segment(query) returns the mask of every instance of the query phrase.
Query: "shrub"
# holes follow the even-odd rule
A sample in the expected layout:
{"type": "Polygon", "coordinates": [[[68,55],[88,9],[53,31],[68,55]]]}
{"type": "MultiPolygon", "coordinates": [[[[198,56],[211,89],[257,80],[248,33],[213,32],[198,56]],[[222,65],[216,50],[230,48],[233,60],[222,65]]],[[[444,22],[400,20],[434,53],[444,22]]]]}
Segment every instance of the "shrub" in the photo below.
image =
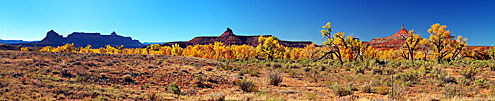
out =
{"type": "Polygon", "coordinates": [[[406,82],[414,84],[418,83],[420,79],[419,72],[414,70],[415,71],[404,72],[406,73],[402,73],[396,74],[398,75],[394,78],[397,79],[405,83],[408,83],[406,82]]]}
{"type": "Polygon", "coordinates": [[[159,95],[159,94],[155,92],[150,92],[152,93],[146,93],[147,98],[151,101],[161,101],[166,99],[162,99],[159,95]]]}
{"type": "Polygon", "coordinates": [[[378,74],[382,75],[383,74],[383,70],[382,67],[377,66],[372,68],[373,74],[378,74]]]}
{"type": "Polygon", "coordinates": [[[335,84],[332,86],[332,89],[333,93],[337,96],[344,96],[351,95],[352,93],[352,91],[350,87],[342,87],[337,84],[338,83],[333,83],[335,84]]]}
{"type": "Polygon", "coordinates": [[[395,85],[392,89],[393,89],[393,92],[390,94],[395,98],[393,99],[403,100],[403,96],[405,95],[404,91],[405,87],[403,86],[401,86],[399,84],[395,85]]]}
{"type": "Polygon", "coordinates": [[[365,70],[365,67],[361,66],[357,66],[355,69],[355,72],[358,73],[364,74],[365,70]]]}
{"type": "Polygon", "coordinates": [[[62,69],[61,73],[63,77],[73,77],[73,76],[70,72],[70,71],[64,68],[65,69],[62,69]]]}
{"type": "Polygon", "coordinates": [[[457,90],[458,91],[456,86],[455,85],[450,83],[451,84],[448,84],[443,88],[442,93],[446,98],[451,98],[457,95],[458,94],[457,90]]]}
{"type": "Polygon", "coordinates": [[[317,95],[313,93],[309,93],[308,95],[307,93],[307,98],[311,100],[315,100],[317,96],[317,95]]]}
{"type": "Polygon", "coordinates": [[[271,71],[269,75],[269,79],[268,77],[269,81],[269,83],[272,85],[278,86],[279,83],[282,82],[282,78],[279,71],[271,71]]]}
{"type": "Polygon", "coordinates": [[[463,69],[462,70],[460,73],[461,75],[467,79],[472,80],[470,81],[474,81],[475,80],[474,76],[475,78],[475,75],[479,73],[480,71],[477,67],[471,66],[470,67],[463,69]]]}
{"type": "Polygon", "coordinates": [[[128,82],[133,83],[135,81],[133,80],[131,75],[125,75],[123,76],[124,82],[128,82]]]}
{"type": "Polygon", "coordinates": [[[386,87],[378,87],[374,89],[373,88],[373,92],[375,92],[382,95],[387,95],[389,93],[389,89],[386,87]]]}
{"type": "Polygon", "coordinates": [[[239,85],[242,91],[243,90],[245,92],[252,92],[257,90],[257,89],[254,82],[245,78],[241,80],[239,85]]]}
{"type": "Polygon", "coordinates": [[[209,95],[210,97],[211,98],[207,101],[224,101],[225,99],[225,95],[221,93],[213,93],[209,95]]]}
{"type": "Polygon", "coordinates": [[[495,63],[492,63],[488,64],[488,66],[491,71],[495,71],[495,63]]]}
{"type": "Polygon", "coordinates": [[[475,85],[480,87],[481,88],[486,88],[488,83],[489,82],[485,79],[484,78],[476,80],[474,82],[475,85]]]}
{"type": "Polygon", "coordinates": [[[170,86],[169,84],[168,90],[169,92],[174,94],[179,95],[181,94],[181,91],[178,85],[174,82],[174,84],[173,82],[170,86]]]}
{"type": "Polygon", "coordinates": [[[259,73],[258,72],[255,68],[253,71],[252,69],[250,73],[249,71],[249,75],[252,76],[258,76],[259,73]]]}
{"type": "Polygon", "coordinates": [[[367,84],[362,85],[361,90],[360,88],[361,92],[366,93],[372,93],[371,85],[369,83],[365,83],[367,84]]]}

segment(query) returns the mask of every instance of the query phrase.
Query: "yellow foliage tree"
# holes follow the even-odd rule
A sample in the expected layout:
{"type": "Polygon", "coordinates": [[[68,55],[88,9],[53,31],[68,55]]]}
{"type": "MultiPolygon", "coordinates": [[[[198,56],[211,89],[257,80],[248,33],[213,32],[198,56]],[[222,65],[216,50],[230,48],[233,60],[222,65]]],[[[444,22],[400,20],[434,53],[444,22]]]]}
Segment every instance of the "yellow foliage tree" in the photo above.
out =
{"type": "Polygon", "coordinates": [[[447,26],[436,23],[436,24],[431,25],[429,30],[428,31],[431,35],[430,34],[430,39],[428,40],[430,44],[430,48],[431,48],[433,52],[435,57],[439,63],[444,59],[450,57],[451,59],[455,59],[459,53],[461,53],[465,46],[467,45],[466,42],[467,39],[463,39],[459,36],[457,40],[453,40],[454,36],[452,36],[450,30],[447,30],[447,26]]]}
{"type": "Polygon", "coordinates": [[[258,41],[260,44],[256,47],[256,51],[261,54],[265,56],[266,59],[274,60],[272,59],[276,58],[277,54],[281,54],[280,53],[283,49],[283,48],[279,43],[277,38],[275,37],[270,37],[264,38],[261,34],[258,40],[258,41]]]}
{"type": "Polygon", "coordinates": [[[172,44],[172,51],[171,51],[173,56],[181,56],[183,51],[183,47],[182,49],[178,44],[174,44],[173,46],[172,44]]]}
{"type": "Polygon", "coordinates": [[[23,47],[22,46],[21,51],[28,51],[29,49],[25,47],[23,47]]]}
{"type": "Polygon", "coordinates": [[[44,47],[38,51],[42,52],[52,52],[52,49],[54,49],[50,46],[46,46],[44,47]]]}
{"type": "Polygon", "coordinates": [[[402,49],[400,49],[400,54],[403,58],[411,60],[414,60],[415,53],[418,49],[423,48],[424,48],[424,45],[428,42],[427,39],[423,38],[416,34],[414,34],[414,30],[410,30],[407,36],[402,36],[402,38],[406,41],[403,44],[402,49]]]}
{"type": "Polygon", "coordinates": [[[324,55],[320,58],[318,60],[323,58],[327,56],[327,55],[331,55],[332,58],[336,58],[339,59],[340,63],[343,64],[343,59],[347,59],[351,61],[357,60],[358,58],[363,59],[362,49],[366,49],[364,45],[361,41],[356,38],[352,36],[345,36],[343,32],[338,32],[332,35],[331,33],[332,31],[330,22],[327,22],[327,24],[323,26],[321,26],[325,29],[321,31],[323,39],[323,46],[324,46],[326,50],[324,55]]]}
{"type": "Polygon", "coordinates": [[[465,50],[465,49],[467,45],[467,38],[462,38],[462,36],[458,36],[456,40],[453,40],[451,44],[449,44],[451,49],[449,49],[453,51],[451,59],[456,59],[459,54],[464,50],[465,50]]]}

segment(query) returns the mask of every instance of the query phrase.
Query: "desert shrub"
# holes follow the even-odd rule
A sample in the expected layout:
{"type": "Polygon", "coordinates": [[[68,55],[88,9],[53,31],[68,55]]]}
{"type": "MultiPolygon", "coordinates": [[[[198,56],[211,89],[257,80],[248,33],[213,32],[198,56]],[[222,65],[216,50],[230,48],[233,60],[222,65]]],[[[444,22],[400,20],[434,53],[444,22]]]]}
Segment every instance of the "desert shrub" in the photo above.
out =
{"type": "Polygon", "coordinates": [[[239,76],[243,76],[243,75],[248,73],[248,70],[242,69],[239,71],[239,76]]]}
{"type": "Polygon", "coordinates": [[[62,69],[61,73],[63,77],[73,77],[73,76],[70,72],[70,71],[64,68],[65,69],[62,69]]]}
{"type": "Polygon", "coordinates": [[[315,100],[317,96],[317,95],[313,93],[309,93],[308,95],[307,93],[307,99],[311,100],[315,100]]]}
{"type": "Polygon", "coordinates": [[[266,99],[264,100],[266,101],[283,101],[282,97],[270,97],[266,99]]]}
{"type": "Polygon", "coordinates": [[[298,76],[298,75],[297,71],[295,71],[291,69],[290,69],[286,72],[293,78],[294,78],[298,76]]]}
{"type": "Polygon", "coordinates": [[[264,95],[268,92],[265,90],[260,90],[258,91],[257,91],[255,95],[258,96],[264,95]]]}
{"type": "Polygon", "coordinates": [[[162,101],[166,99],[161,98],[158,93],[154,92],[150,92],[152,93],[146,93],[147,98],[151,101],[162,101]]]}
{"type": "Polygon", "coordinates": [[[170,86],[169,84],[168,90],[169,92],[174,94],[179,95],[181,94],[181,91],[178,85],[174,82],[174,84],[173,82],[170,86]]]}
{"type": "Polygon", "coordinates": [[[489,62],[488,67],[490,71],[495,71],[495,63],[491,62],[493,63],[490,63],[489,62]]]}
{"type": "Polygon", "coordinates": [[[294,69],[298,69],[302,67],[298,64],[296,62],[295,64],[291,64],[290,68],[294,69]]]}
{"type": "Polygon", "coordinates": [[[382,95],[386,95],[389,94],[389,89],[387,87],[383,87],[382,85],[382,87],[378,87],[374,88],[372,92],[375,92],[382,95]]]}
{"type": "Polygon", "coordinates": [[[372,93],[371,84],[367,83],[365,84],[363,84],[360,90],[362,91],[360,92],[367,93],[372,93]]]}
{"type": "Polygon", "coordinates": [[[239,85],[242,91],[243,90],[245,92],[252,92],[257,90],[257,89],[254,82],[245,78],[243,79],[239,82],[239,85]]]}
{"type": "Polygon", "coordinates": [[[434,68],[431,73],[430,76],[430,77],[435,79],[435,81],[441,85],[443,84],[450,83],[457,83],[456,79],[448,74],[448,73],[440,68],[434,68]]]}
{"type": "Polygon", "coordinates": [[[337,96],[344,96],[351,95],[352,93],[352,91],[350,87],[342,87],[340,86],[335,82],[332,87],[332,89],[333,93],[337,96]]]}
{"type": "Polygon", "coordinates": [[[225,99],[225,95],[221,93],[213,93],[209,95],[210,99],[207,101],[224,101],[225,99]]]}
{"type": "Polygon", "coordinates": [[[423,66],[420,66],[418,70],[423,74],[427,74],[432,72],[433,68],[433,66],[427,66],[421,65],[423,66]]]}
{"type": "Polygon", "coordinates": [[[467,79],[471,80],[472,81],[476,80],[475,79],[474,77],[476,77],[474,76],[480,72],[479,68],[472,66],[470,66],[468,67],[464,69],[463,68],[461,72],[460,70],[460,74],[467,79]]]}
{"type": "Polygon", "coordinates": [[[398,73],[395,78],[395,79],[399,80],[405,83],[409,83],[416,84],[418,83],[420,79],[419,72],[414,70],[408,72],[398,73]]]}
{"type": "Polygon", "coordinates": [[[252,76],[258,76],[259,72],[255,69],[251,70],[250,69],[249,75],[252,76]]]}
{"type": "Polygon", "coordinates": [[[393,87],[391,88],[393,89],[391,94],[390,92],[391,96],[392,94],[393,99],[403,100],[403,98],[405,94],[405,88],[407,88],[398,84],[396,85],[393,87]]]}
{"type": "Polygon", "coordinates": [[[453,84],[452,83],[448,84],[443,88],[442,93],[444,96],[444,97],[449,98],[451,98],[457,95],[458,95],[459,91],[458,93],[457,87],[453,84]]]}
{"type": "Polygon", "coordinates": [[[355,72],[358,73],[364,74],[365,70],[365,67],[361,66],[357,66],[355,69],[355,72]]]}
{"type": "Polygon", "coordinates": [[[128,82],[133,83],[134,81],[132,78],[132,76],[128,74],[129,75],[124,75],[123,78],[124,82],[128,82]]]}
{"type": "Polygon", "coordinates": [[[483,79],[479,79],[474,81],[474,85],[479,87],[482,88],[486,88],[488,85],[487,86],[488,82],[486,79],[482,78],[483,79]]]}
{"type": "Polygon", "coordinates": [[[383,68],[380,66],[376,66],[372,68],[373,75],[374,74],[378,74],[382,75],[383,73],[383,68]]]}
{"type": "Polygon", "coordinates": [[[282,78],[279,71],[270,71],[269,76],[268,80],[269,78],[269,83],[272,85],[278,86],[279,83],[282,82],[282,78]]]}

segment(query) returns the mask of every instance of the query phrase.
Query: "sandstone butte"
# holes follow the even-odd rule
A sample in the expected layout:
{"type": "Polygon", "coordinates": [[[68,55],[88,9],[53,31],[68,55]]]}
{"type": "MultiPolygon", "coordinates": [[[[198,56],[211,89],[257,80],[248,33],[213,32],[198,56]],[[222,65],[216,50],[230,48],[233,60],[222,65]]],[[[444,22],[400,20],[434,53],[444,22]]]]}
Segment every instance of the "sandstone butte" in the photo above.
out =
{"type": "Polygon", "coordinates": [[[100,33],[92,33],[78,32],[74,32],[66,37],[64,37],[56,32],[52,30],[51,30],[47,33],[45,38],[38,42],[36,42],[15,44],[12,45],[18,45],[26,47],[30,47],[41,46],[41,47],[48,46],[56,47],[57,46],[62,46],[67,43],[71,44],[73,42],[75,47],[85,47],[90,44],[93,48],[105,47],[107,45],[115,46],[119,46],[124,45],[125,48],[137,48],[145,46],[137,40],[134,40],[130,37],[124,37],[113,32],[109,35],[100,35],[100,33]]]}
{"type": "Polygon", "coordinates": [[[402,28],[397,32],[391,36],[379,38],[375,38],[368,42],[362,42],[366,45],[371,46],[379,50],[383,50],[396,49],[400,49],[402,46],[405,40],[403,37],[405,37],[409,36],[408,34],[408,30],[405,29],[403,24],[402,23],[402,28]]]}
{"type": "MultiPolygon", "coordinates": [[[[214,42],[221,42],[225,45],[240,45],[244,44],[253,46],[257,46],[259,43],[258,44],[258,39],[260,35],[254,36],[249,36],[235,35],[231,29],[227,27],[227,29],[224,33],[219,36],[202,36],[196,37],[188,41],[178,41],[161,44],[163,46],[170,46],[175,44],[179,44],[179,46],[184,47],[188,45],[194,45],[198,44],[199,45],[203,45],[214,44],[214,42]]],[[[284,46],[289,47],[306,47],[304,46],[314,43],[310,41],[291,41],[279,40],[279,43],[284,46]]],[[[264,37],[270,37],[273,35],[261,35],[264,37]]]]}
{"type": "MultiPolygon", "coordinates": [[[[404,27],[404,24],[402,24],[402,28],[394,34],[390,36],[386,37],[379,38],[375,38],[367,42],[363,42],[365,45],[374,47],[375,48],[381,51],[392,49],[396,50],[400,49],[403,45],[405,41],[404,37],[408,37],[408,29],[407,31],[404,27]]],[[[493,46],[470,46],[465,47],[469,50],[477,49],[480,50],[487,50],[493,48],[493,46]]],[[[469,45],[469,43],[467,44],[469,45]]]]}

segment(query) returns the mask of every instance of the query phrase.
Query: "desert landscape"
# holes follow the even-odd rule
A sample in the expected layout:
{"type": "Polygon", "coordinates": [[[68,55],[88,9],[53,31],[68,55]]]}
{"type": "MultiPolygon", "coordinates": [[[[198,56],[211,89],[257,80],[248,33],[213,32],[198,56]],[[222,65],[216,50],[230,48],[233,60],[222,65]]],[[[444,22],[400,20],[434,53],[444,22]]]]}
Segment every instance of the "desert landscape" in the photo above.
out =
{"type": "Polygon", "coordinates": [[[257,46],[245,45],[231,45],[223,44],[220,38],[237,36],[229,29],[212,44],[197,45],[188,45],[184,49],[177,43],[171,46],[155,44],[150,45],[144,48],[123,48],[123,46],[113,47],[109,45],[95,49],[89,45],[85,47],[75,47],[73,43],[55,47],[48,46],[40,48],[30,47],[23,47],[18,50],[0,50],[1,62],[1,99],[8,100],[24,100],[28,99],[47,100],[67,100],[71,99],[86,100],[92,99],[111,100],[211,100],[215,101],[222,100],[386,100],[390,99],[403,100],[493,100],[495,93],[495,49],[491,47],[477,47],[473,49],[468,49],[463,38],[454,39],[445,25],[433,24],[429,30],[432,36],[430,39],[422,38],[409,31],[403,29],[387,39],[382,38],[381,43],[398,43],[404,44],[387,47],[382,51],[349,36],[345,36],[342,32],[332,33],[330,21],[322,29],[322,37],[327,38],[323,45],[308,44],[304,47],[289,47],[279,44],[278,38],[271,36],[266,37],[258,36],[257,46]],[[434,45],[440,44],[442,49],[434,45]]]}
{"type": "Polygon", "coordinates": [[[413,1],[361,0],[317,0],[313,1],[293,0],[278,1],[274,0],[220,0],[208,1],[192,0],[184,1],[162,0],[142,0],[138,1],[116,0],[37,0],[21,1],[13,0],[0,3],[0,74],[0,101],[94,101],[258,101],[495,101],[495,32],[494,28],[495,8],[495,1],[443,1],[417,0],[413,1]]]}

